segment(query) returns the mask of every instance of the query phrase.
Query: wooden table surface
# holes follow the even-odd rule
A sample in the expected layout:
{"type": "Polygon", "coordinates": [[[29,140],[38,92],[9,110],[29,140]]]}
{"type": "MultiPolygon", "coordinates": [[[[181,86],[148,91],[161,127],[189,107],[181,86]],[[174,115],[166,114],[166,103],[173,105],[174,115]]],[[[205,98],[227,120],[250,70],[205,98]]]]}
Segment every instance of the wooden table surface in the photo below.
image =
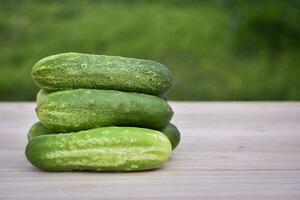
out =
{"type": "Polygon", "coordinates": [[[27,142],[26,135],[29,128],[37,119],[34,112],[35,103],[0,103],[0,199],[106,199],[211,199],[236,199],[240,200],[249,199],[284,199],[300,199],[300,103],[262,103],[258,102],[248,103],[231,102],[227,103],[220,102],[216,103],[176,102],[170,102],[175,112],[173,121],[182,132],[182,140],[180,145],[173,153],[172,157],[161,169],[153,171],[128,173],[70,172],[66,173],[52,173],[40,171],[32,166],[25,158],[24,151],[27,142]]]}

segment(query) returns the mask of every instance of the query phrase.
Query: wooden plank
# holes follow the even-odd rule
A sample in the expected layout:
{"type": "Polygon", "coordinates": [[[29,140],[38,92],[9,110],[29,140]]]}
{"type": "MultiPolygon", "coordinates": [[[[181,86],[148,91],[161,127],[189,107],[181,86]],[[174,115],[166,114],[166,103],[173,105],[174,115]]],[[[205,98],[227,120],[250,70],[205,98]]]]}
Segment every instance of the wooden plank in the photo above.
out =
{"type": "Polygon", "coordinates": [[[34,103],[0,103],[0,199],[38,199],[42,197],[64,199],[85,199],[89,198],[100,199],[202,199],[300,199],[300,103],[295,102],[285,103],[264,103],[260,102],[246,103],[235,102],[231,103],[186,102],[170,102],[175,112],[173,121],[182,132],[182,141],[180,145],[174,152],[168,163],[161,169],[153,171],[132,173],[97,173],[91,172],[49,173],[40,171],[32,166],[27,162],[24,154],[27,130],[37,119],[34,113],[34,103]]]}
{"type": "Polygon", "coordinates": [[[2,191],[0,195],[3,199],[17,198],[22,199],[30,199],[34,198],[39,199],[42,197],[64,199],[62,198],[73,199],[99,198],[107,199],[111,198],[120,199],[198,199],[202,198],[209,199],[259,199],[298,199],[300,195],[299,184],[300,171],[247,171],[202,171],[196,172],[187,170],[184,172],[175,173],[164,168],[163,170],[138,173],[129,173],[125,174],[115,173],[62,173],[58,174],[48,173],[43,173],[36,171],[26,171],[26,175],[22,173],[12,174],[10,173],[0,179],[4,182],[1,187],[2,191]]]}

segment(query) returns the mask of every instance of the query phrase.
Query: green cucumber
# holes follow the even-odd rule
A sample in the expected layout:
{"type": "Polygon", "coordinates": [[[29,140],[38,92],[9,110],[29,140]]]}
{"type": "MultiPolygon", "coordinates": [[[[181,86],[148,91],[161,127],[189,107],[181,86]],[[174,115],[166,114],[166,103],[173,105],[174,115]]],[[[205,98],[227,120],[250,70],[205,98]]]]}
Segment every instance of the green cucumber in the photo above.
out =
{"type": "Polygon", "coordinates": [[[32,126],[31,126],[27,135],[28,142],[29,141],[30,141],[36,137],[42,135],[55,134],[55,133],[49,130],[39,122],[34,123],[32,126]]]}
{"type": "Polygon", "coordinates": [[[50,56],[42,59],[35,64],[32,69],[32,77],[34,81],[39,87],[48,91],[52,91],[83,88],[98,89],[104,89],[124,91],[150,94],[153,95],[158,95],[162,94],[170,88],[172,80],[171,73],[168,68],[161,64],[153,61],[113,56],[99,55],[76,53],[63,53],[56,55],[50,56]]]}
{"type": "MultiPolygon", "coordinates": [[[[179,143],[180,141],[180,133],[176,126],[172,124],[168,124],[168,125],[159,131],[163,133],[163,134],[167,136],[171,143],[172,147],[172,149],[175,149],[179,143]]],[[[27,136],[28,140],[29,141],[33,139],[38,136],[45,135],[54,134],[58,134],[49,130],[39,122],[36,122],[30,129],[27,136]]]]}
{"type": "Polygon", "coordinates": [[[166,136],[158,131],[143,128],[123,127],[104,127],[82,131],[75,133],[55,134],[39,136],[31,140],[27,145],[25,153],[27,158],[31,164],[45,171],[80,171],[84,170],[93,171],[137,171],[158,168],[167,161],[171,154],[171,146],[170,142],[166,136]]]}
{"type": "Polygon", "coordinates": [[[37,99],[38,103],[36,110],[39,119],[44,126],[50,130],[56,132],[68,132],[84,130],[98,127],[113,126],[129,126],[149,128],[158,130],[166,126],[169,122],[173,114],[172,110],[168,103],[160,98],[155,96],[138,93],[133,93],[110,90],[80,89],[72,90],[59,91],[47,94],[47,95],[41,91],[42,97],[38,95],[37,99]]]}
{"type": "Polygon", "coordinates": [[[175,125],[170,123],[162,129],[160,130],[163,134],[167,136],[170,141],[172,145],[172,149],[175,149],[178,145],[180,141],[181,137],[181,135],[179,131],[175,125]]]}
{"type": "Polygon", "coordinates": [[[49,93],[47,93],[43,90],[42,89],[40,90],[39,91],[37,95],[36,102],[37,100],[37,106],[39,106],[46,98],[48,94],[49,93]]]}

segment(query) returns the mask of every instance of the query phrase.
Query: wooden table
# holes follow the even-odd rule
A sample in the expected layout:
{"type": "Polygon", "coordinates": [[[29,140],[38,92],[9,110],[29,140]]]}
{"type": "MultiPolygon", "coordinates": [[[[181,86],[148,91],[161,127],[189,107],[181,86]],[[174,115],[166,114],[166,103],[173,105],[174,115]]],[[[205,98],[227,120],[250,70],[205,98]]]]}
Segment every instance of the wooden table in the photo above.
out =
{"type": "Polygon", "coordinates": [[[182,133],[182,142],[174,152],[170,160],[161,169],[153,171],[129,173],[107,173],[85,172],[53,173],[43,172],[31,166],[24,156],[24,149],[27,141],[26,135],[29,128],[37,119],[34,112],[35,103],[0,103],[0,199],[39,199],[43,198],[52,199],[182,199],[227,199],[231,200],[258,199],[270,200],[279,199],[300,199],[300,103],[241,103],[237,102],[227,103],[170,102],[176,114],[172,120],[178,126],[182,133]]]}

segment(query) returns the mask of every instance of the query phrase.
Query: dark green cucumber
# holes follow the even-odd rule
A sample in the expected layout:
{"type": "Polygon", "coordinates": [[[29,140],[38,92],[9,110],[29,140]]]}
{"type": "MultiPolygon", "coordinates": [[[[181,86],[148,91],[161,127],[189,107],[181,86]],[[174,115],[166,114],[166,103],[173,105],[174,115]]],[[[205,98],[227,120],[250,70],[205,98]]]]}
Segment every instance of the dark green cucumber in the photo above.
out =
{"type": "Polygon", "coordinates": [[[156,95],[162,94],[170,88],[172,80],[171,79],[171,74],[168,68],[161,64],[153,61],[121,57],[115,56],[97,55],[77,53],[65,53],[47,57],[37,62],[32,69],[32,78],[39,87],[48,91],[52,91],[83,88],[98,89],[104,89],[134,92],[156,95]]]}
{"type": "MultiPolygon", "coordinates": [[[[172,124],[168,124],[168,125],[159,131],[163,133],[163,134],[167,136],[171,143],[172,147],[172,149],[175,149],[179,143],[180,141],[180,133],[176,126],[172,124]]],[[[33,139],[38,136],[43,135],[56,134],[58,134],[49,130],[39,122],[36,122],[30,129],[27,136],[28,140],[29,141],[33,139]]]]}
{"type": "Polygon", "coordinates": [[[178,145],[180,141],[181,137],[181,135],[179,131],[176,126],[170,123],[162,129],[160,130],[163,134],[167,136],[170,141],[172,145],[172,149],[175,149],[178,145]]]}
{"type": "Polygon", "coordinates": [[[158,97],[139,93],[133,93],[108,90],[82,89],[78,89],[74,90],[69,90],[54,92],[47,95],[45,93],[41,93],[43,98],[37,97],[38,104],[36,110],[39,119],[44,126],[50,130],[56,132],[68,132],[84,130],[98,127],[113,126],[129,126],[149,128],[159,130],[168,124],[173,114],[171,107],[167,103],[167,102],[158,97]]]}
{"type": "Polygon", "coordinates": [[[100,128],[92,129],[75,133],[57,134],[45,135],[34,138],[28,144],[26,148],[26,158],[35,166],[46,171],[72,171],[76,170],[103,171],[137,171],[158,168],[168,159],[171,153],[171,146],[170,142],[166,136],[158,131],[143,128],[123,127],[106,127],[100,128]]]}

